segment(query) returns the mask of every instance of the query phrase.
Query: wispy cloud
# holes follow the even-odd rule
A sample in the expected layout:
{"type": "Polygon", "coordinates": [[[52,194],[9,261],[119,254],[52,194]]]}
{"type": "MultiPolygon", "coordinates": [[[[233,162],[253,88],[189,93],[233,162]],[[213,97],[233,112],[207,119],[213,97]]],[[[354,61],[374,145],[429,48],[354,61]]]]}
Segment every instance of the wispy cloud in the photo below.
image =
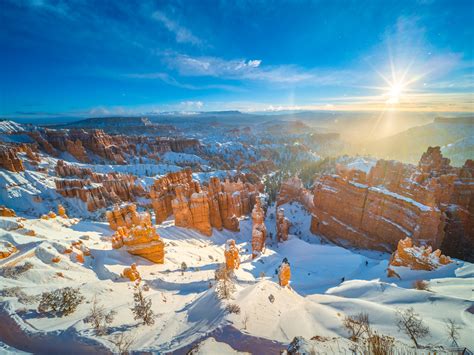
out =
{"type": "Polygon", "coordinates": [[[181,25],[177,22],[171,19],[164,13],[160,11],[154,12],[152,17],[159,22],[169,31],[175,35],[176,42],[181,43],[189,43],[193,45],[199,46],[203,44],[203,41],[199,38],[195,36],[192,32],[185,27],[181,25]]]}

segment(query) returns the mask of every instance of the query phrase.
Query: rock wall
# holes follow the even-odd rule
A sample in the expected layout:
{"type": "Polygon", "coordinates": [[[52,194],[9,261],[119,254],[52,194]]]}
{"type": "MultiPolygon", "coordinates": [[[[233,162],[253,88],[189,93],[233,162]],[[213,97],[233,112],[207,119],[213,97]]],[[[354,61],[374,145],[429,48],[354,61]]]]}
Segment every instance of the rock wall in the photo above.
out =
{"type": "Polygon", "coordinates": [[[442,157],[439,147],[429,148],[422,157],[418,166],[392,161],[379,160],[367,176],[362,172],[339,171],[337,175],[324,175],[314,184],[314,204],[311,231],[316,234],[320,234],[336,242],[347,243],[360,247],[393,251],[397,246],[398,241],[409,237],[418,243],[450,250],[451,255],[466,258],[471,261],[474,247],[473,226],[473,162],[468,160],[462,169],[450,167],[448,159],[442,157]],[[449,245],[462,243],[469,248],[452,251],[449,245]]]}

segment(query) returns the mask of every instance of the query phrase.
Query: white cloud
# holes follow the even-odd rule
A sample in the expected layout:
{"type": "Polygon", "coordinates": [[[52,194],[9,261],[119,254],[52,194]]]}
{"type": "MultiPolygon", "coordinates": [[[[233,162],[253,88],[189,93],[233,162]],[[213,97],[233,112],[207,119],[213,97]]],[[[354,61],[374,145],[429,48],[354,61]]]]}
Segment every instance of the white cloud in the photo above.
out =
{"type": "Polygon", "coordinates": [[[172,20],[161,11],[154,12],[152,17],[156,20],[163,24],[166,29],[175,35],[175,38],[178,43],[189,43],[195,45],[202,45],[202,40],[195,36],[191,31],[172,20]]]}
{"type": "Polygon", "coordinates": [[[201,101],[184,101],[180,103],[180,105],[181,107],[186,110],[195,109],[202,109],[204,105],[205,104],[201,101]]]}

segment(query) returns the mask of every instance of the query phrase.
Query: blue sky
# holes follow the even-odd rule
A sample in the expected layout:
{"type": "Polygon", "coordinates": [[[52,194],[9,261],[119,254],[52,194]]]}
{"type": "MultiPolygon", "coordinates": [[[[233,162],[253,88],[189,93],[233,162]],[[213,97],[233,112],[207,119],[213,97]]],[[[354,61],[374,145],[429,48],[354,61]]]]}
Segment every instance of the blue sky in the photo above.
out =
{"type": "Polygon", "coordinates": [[[200,111],[237,109],[247,111],[268,111],[288,109],[373,110],[386,109],[440,111],[473,111],[473,45],[474,1],[452,1],[251,1],[98,1],[0,0],[0,115],[10,117],[44,117],[50,115],[79,115],[136,114],[167,111],[200,111]]]}

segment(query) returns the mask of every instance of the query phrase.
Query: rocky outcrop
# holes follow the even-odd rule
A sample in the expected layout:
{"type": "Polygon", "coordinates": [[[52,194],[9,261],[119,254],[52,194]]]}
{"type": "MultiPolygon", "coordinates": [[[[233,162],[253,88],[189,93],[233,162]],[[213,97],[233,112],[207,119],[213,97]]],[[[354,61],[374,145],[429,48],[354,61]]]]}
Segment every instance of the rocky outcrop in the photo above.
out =
{"type": "Polygon", "coordinates": [[[239,250],[238,249],[235,244],[235,240],[231,239],[226,242],[224,254],[226,263],[226,270],[228,271],[232,271],[239,268],[240,264],[239,250]]]}
{"type": "Polygon", "coordinates": [[[256,203],[253,209],[252,214],[252,242],[251,240],[252,248],[252,257],[253,259],[260,255],[264,251],[267,234],[266,225],[265,227],[264,221],[265,215],[259,198],[257,198],[256,203]]]}
{"type": "Polygon", "coordinates": [[[291,272],[290,265],[287,259],[285,258],[284,258],[278,269],[278,274],[279,282],[280,286],[284,287],[289,286],[289,284],[291,277],[291,272]]]}
{"type": "Polygon", "coordinates": [[[4,206],[0,206],[0,217],[16,217],[16,214],[14,210],[6,207],[4,206]]]}
{"type": "Polygon", "coordinates": [[[287,240],[288,240],[289,229],[291,225],[290,221],[284,216],[284,210],[283,208],[279,208],[276,214],[276,223],[277,241],[279,242],[283,242],[287,240]]]}
{"type": "MultiPolygon", "coordinates": [[[[103,208],[110,204],[108,199],[109,195],[102,185],[92,184],[90,180],[72,179],[56,179],[55,181],[57,192],[67,198],[78,198],[86,203],[88,211],[94,211],[98,209],[103,208]]],[[[113,202],[119,202],[116,198],[113,202]]]]}
{"type": "Polygon", "coordinates": [[[472,170],[468,161],[462,169],[450,167],[448,160],[441,156],[440,148],[429,148],[421,159],[418,166],[392,161],[379,160],[368,174],[356,171],[340,171],[335,175],[324,175],[316,181],[314,191],[314,204],[311,228],[313,233],[322,235],[336,242],[349,243],[358,247],[371,248],[393,251],[397,246],[398,241],[410,237],[417,243],[439,247],[460,240],[467,246],[471,246],[466,250],[474,250],[474,241],[472,235],[472,215],[474,211],[472,199],[474,189],[472,170]]]}
{"type": "Polygon", "coordinates": [[[141,277],[138,271],[135,263],[133,263],[128,269],[128,267],[123,270],[122,275],[124,278],[128,278],[131,281],[133,282],[139,280],[141,280],[141,277]]]}
{"type": "Polygon", "coordinates": [[[2,145],[0,148],[0,168],[1,168],[17,173],[25,170],[22,160],[18,157],[17,152],[18,154],[18,148],[11,146],[2,145]]]}
{"type": "Polygon", "coordinates": [[[433,270],[443,265],[446,265],[452,262],[450,258],[441,254],[441,250],[438,249],[433,252],[431,246],[414,246],[412,239],[408,237],[399,241],[396,251],[392,255],[389,266],[408,267],[413,270],[433,270]]]}

